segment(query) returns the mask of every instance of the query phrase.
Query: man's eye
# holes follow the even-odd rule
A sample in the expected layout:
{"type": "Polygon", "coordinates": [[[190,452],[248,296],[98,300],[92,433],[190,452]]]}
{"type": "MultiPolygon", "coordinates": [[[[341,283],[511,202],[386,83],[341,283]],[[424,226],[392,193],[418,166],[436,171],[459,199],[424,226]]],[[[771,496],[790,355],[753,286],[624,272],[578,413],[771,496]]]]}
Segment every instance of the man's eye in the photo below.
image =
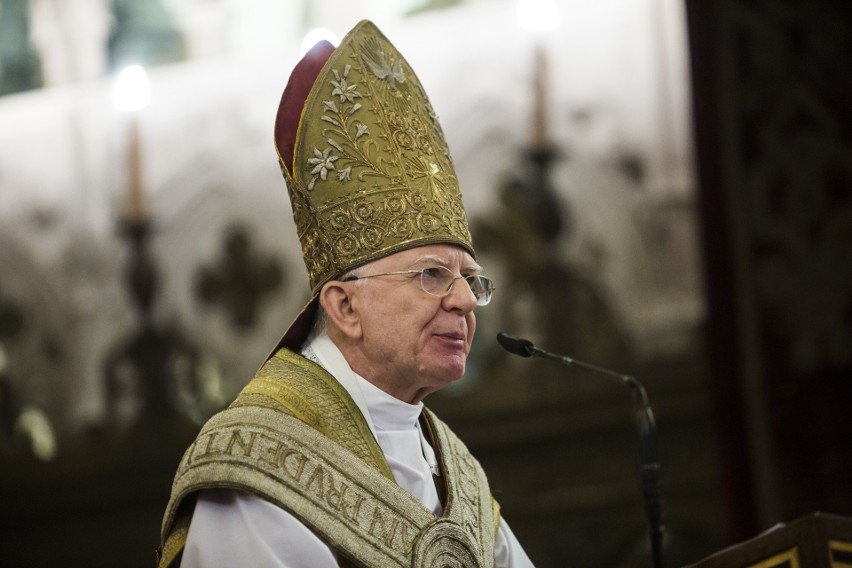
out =
{"type": "Polygon", "coordinates": [[[427,268],[422,270],[423,277],[438,279],[442,278],[442,269],[438,267],[431,268],[427,268]]]}

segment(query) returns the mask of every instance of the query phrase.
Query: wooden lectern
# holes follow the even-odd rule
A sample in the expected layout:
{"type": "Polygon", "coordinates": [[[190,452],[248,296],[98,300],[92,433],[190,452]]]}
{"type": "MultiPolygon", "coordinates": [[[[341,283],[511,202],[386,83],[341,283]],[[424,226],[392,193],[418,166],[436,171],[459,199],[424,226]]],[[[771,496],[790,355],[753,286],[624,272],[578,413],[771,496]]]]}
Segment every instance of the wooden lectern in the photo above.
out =
{"type": "Polygon", "coordinates": [[[725,549],[685,568],[852,568],[852,519],[834,515],[816,512],[786,524],[780,524],[752,539],[725,549]]]}

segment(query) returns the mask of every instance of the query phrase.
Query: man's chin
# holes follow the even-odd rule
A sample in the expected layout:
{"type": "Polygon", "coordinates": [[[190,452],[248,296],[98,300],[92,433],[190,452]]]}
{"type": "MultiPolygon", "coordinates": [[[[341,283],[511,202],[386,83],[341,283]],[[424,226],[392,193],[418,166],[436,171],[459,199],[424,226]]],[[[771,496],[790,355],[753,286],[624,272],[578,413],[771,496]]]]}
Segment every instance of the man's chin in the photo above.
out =
{"type": "Polygon", "coordinates": [[[435,374],[439,382],[445,386],[462,378],[464,375],[466,367],[466,357],[461,357],[454,361],[447,361],[435,374]]]}

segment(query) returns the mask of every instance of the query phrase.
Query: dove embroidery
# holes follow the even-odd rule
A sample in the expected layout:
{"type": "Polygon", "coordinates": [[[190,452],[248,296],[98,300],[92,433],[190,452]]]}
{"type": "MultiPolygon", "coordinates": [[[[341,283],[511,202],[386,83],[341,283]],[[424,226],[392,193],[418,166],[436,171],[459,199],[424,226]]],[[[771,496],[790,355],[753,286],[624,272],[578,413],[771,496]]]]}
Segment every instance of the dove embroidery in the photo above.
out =
{"type": "Polygon", "coordinates": [[[384,51],[377,50],[373,54],[376,58],[372,57],[367,54],[362,55],[363,60],[373,73],[380,79],[388,82],[395,89],[397,84],[406,82],[402,66],[402,61],[398,59],[391,66],[387,61],[384,51]]]}

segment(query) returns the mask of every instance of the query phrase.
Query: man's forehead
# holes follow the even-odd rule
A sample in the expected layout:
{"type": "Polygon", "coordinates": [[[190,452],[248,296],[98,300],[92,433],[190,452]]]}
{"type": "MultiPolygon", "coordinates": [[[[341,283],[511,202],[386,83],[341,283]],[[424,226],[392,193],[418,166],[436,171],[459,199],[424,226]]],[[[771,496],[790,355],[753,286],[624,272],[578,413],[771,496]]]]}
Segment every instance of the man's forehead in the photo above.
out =
{"type": "Polygon", "coordinates": [[[458,263],[462,266],[467,267],[479,268],[479,266],[467,250],[454,245],[434,244],[436,245],[425,245],[406,250],[401,251],[384,258],[391,262],[401,262],[409,264],[436,263],[444,265],[458,263]]]}

